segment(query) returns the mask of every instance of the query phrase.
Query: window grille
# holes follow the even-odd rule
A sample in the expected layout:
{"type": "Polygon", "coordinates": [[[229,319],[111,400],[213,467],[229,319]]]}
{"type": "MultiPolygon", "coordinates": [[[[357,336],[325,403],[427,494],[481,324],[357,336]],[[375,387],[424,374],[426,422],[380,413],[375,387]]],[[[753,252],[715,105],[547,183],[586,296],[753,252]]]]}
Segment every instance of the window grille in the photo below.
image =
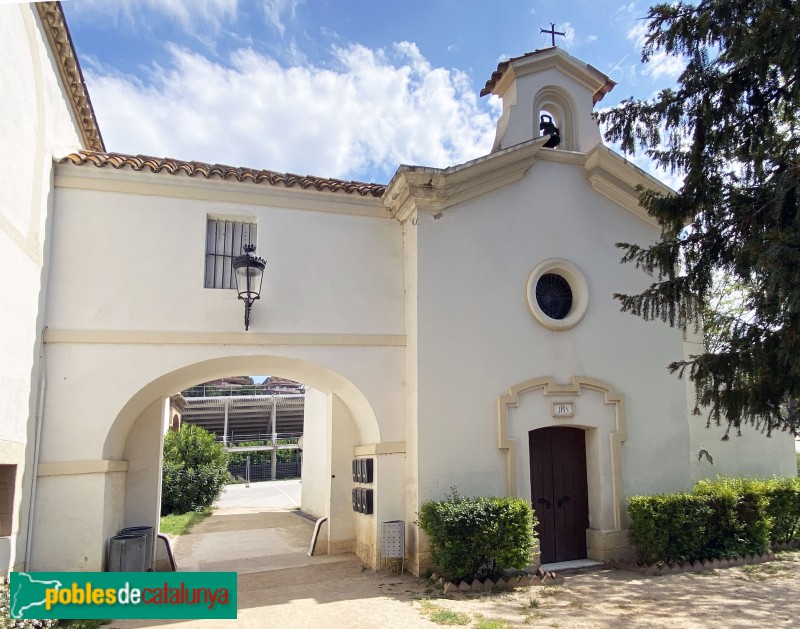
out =
{"type": "Polygon", "coordinates": [[[537,283],[535,291],[537,303],[543,312],[548,316],[554,319],[559,320],[565,319],[572,308],[573,294],[568,281],[560,275],[552,273],[546,273],[540,277],[537,283]]]}
{"type": "Polygon", "coordinates": [[[244,253],[243,246],[249,244],[256,244],[256,223],[238,221],[209,219],[207,221],[207,227],[204,288],[235,289],[236,285],[232,267],[232,260],[244,253]]]}

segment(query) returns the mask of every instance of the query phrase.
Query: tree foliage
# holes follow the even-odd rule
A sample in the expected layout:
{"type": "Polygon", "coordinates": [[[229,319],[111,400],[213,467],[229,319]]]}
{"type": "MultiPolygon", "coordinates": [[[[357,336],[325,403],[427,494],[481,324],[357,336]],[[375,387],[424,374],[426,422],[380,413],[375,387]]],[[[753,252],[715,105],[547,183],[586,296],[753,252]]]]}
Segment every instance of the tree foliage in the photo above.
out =
{"type": "Polygon", "coordinates": [[[161,515],[185,513],[210,506],[220,494],[229,476],[227,469],[228,455],[221,444],[215,441],[213,434],[196,425],[183,423],[178,431],[169,431],[165,437],[163,458],[161,515]]]}
{"type": "Polygon", "coordinates": [[[609,140],[618,142],[627,154],[640,149],[659,166],[684,177],[680,191],[671,197],[642,189],[639,202],[662,225],[661,239],[649,246],[621,242],[623,261],[633,263],[654,277],[654,281],[641,295],[616,294],[623,310],[647,319],[659,318],[684,330],[698,327],[710,301],[713,283],[720,280],[742,288],[741,310],[748,315],[728,324],[724,341],[719,347],[670,365],[670,370],[693,379],[697,398],[695,413],[708,408],[708,421],[738,431],[742,424],[752,424],[770,434],[775,429],[798,431],[798,414],[786,400],[800,398],[800,216],[798,212],[798,181],[800,177],[800,4],[795,0],[704,0],[694,3],[659,4],[649,9],[647,33],[642,55],[644,63],[661,53],[681,57],[686,65],[674,88],[665,89],[649,101],[629,99],[601,115],[609,140]]]}

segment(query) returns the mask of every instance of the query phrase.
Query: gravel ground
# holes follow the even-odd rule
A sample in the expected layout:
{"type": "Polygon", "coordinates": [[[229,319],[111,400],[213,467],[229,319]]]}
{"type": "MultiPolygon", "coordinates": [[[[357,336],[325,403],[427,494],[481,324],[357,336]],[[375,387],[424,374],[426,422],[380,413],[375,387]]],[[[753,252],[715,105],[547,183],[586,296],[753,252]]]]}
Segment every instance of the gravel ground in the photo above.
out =
{"type": "Polygon", "coordinates": [[[479,629],[502,629],[506,627],[640,627],[657,628],[800,627],[800,551],[780,553],[776,561],[750,566],[655,577],[608,569],[565,576],[563,586],[533,586],[506,592],[476,594],[452,593],[445,595],[429,581],[387,572],[377,573],[365,568],[353,555],[308,558],[304,551],[310,523],[287,511],[269,513],[246,509],[219,510],[177,542],[178,563],[189,569],[226,569],[239,571],[239,618],[231,621],[114,621],[111,626],[123,629],[150,627],[172,627],[183,629],[228,627],[259,628],[401,628],[433,627],[444,624],[461,624],[479,629]],[[259,538],[267,541],[259,552],[256,542],[259,538]]]}

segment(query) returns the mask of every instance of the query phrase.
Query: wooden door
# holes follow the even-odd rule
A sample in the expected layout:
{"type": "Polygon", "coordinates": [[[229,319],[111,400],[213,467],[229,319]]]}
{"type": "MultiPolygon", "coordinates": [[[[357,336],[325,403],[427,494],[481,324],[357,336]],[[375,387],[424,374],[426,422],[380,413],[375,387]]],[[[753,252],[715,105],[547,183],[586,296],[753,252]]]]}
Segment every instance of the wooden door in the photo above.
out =
{"type": "Polygon", "coordinates": [[[542,563],[552,563],[586,558],[586,530],[588,526],[588,497],[586,467],[585,434],[582,429],[565,427],[554,427],[529,431],[531,491],[532,503],[538,519],[538,531],[542,563]]]}

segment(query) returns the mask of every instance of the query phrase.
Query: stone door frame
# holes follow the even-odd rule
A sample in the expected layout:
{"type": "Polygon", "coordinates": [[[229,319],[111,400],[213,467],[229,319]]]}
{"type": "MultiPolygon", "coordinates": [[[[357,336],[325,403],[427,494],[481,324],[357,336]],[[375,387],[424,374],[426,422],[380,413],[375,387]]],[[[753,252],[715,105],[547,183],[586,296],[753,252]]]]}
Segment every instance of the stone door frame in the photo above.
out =
{"type": "MultiPolygon", "coordinates": [[[[519,407],[521,396],[537,394],[556,401],[567,399],[577,399],[585,391],[600,392],[603,396],[603,403],[612,407],[613,429],[601,431],[597,418],[584,417],[568,425],[583,428],[586,432],[587,444],[587,471],[590,497],[589,504],[590,527],[587,531],[588,558],[605,561],[613,557],[627,556],[630,547],[626,527],[626,505],[622,479],[622,444],[627,440],[627,422],[625,397],[610,385],[595,379],[579,376],[573,376],[570,383],[558,384],[554,377],[546,376],[525,381],[511,387],[506,395],[498,396],[497,409],[498,446],[505,455],[507,496],[519,497],[517,482],[517,439],[509,436],[509,409],[519,407]],[[608,453],[610,465],[604,473],[597,457],[588,457],[589,439],[600,439],[596,447],[608,453]],[[592,499],[592,494],[604,496],[600,501],[592,499]],[[601,512],[605,505],[607,514],[604,518],[601,512]]],[[[531,429],[565,424],[551,417],[533,426],[520,427],[518,432],[524,429],[525,434],[531,429]]]]}

